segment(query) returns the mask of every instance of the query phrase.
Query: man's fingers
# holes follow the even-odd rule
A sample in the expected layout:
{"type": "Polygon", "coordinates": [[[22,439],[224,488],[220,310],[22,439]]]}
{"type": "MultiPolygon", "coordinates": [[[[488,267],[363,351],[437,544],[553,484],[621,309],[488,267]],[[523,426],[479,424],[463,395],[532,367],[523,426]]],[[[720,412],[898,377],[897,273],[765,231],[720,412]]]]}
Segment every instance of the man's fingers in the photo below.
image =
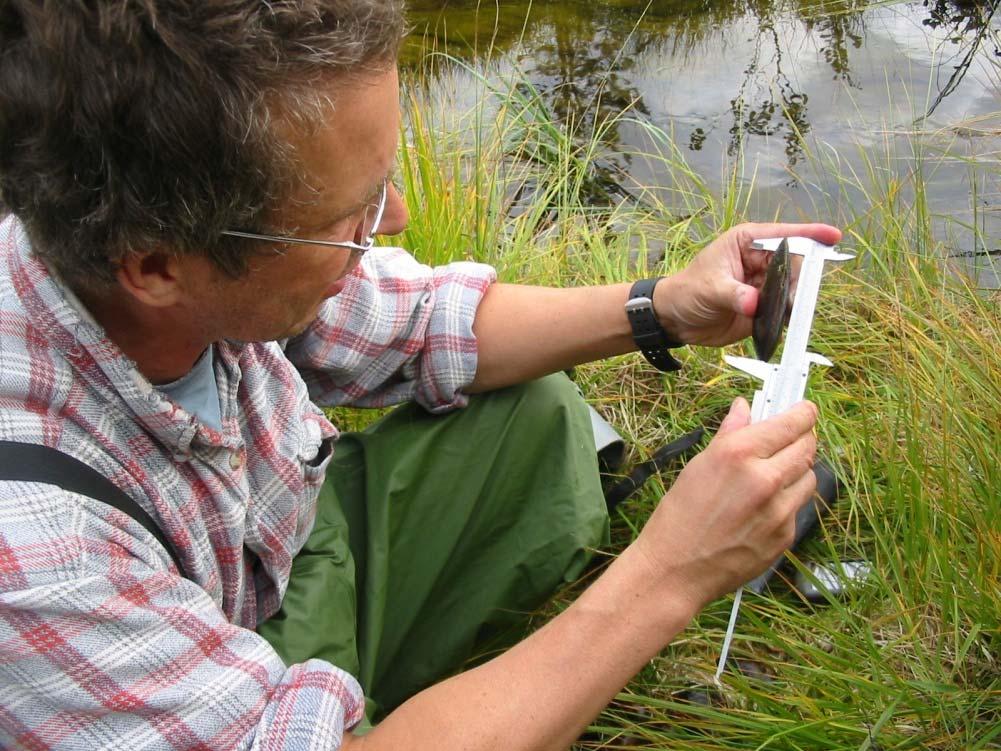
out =
{"type": "Polygon", "coordinates": [[[763,458],[768,458],[795,442],[803,435],[812,432],[817,420],[818,410],[811,402],[803,401],[794,405],[784,412],[748,427],[741,437],[751,443],[753,455],[763,458]]]}
{"type": "Polygon", "coordinates": [[[808,502],[813,498],[816,490],[816,476],[812,469],[799,476],[794,483],[784,489],[776,500],[787,517],[791,517],[794,523],[797,512],[808,502]]]}
{"type": "Polygon", "coordinates": [[[798,477],[794,483],[784,489],[773,499],[772,512],[774,516],[777,548],[772,555],[779,555],[794,543],[796,530],[796,514],[803,506],[813,498],[816,486],[816,477],[811,470],[798,477]]]}
{"type": "Polygon", "coordinates": [[[722,435],[744,427],[748,425],[750,421],[750,407],[745,398],[739,397],[732,403],[728,413],[723,420],[717,432],[717,435],[722,435]]]}
{"type": "Polygon", "coordinates": [[[778,237],[787,237],[798,236],[807,237],[827,245],[834,245],[841,240],[842,234],[839,229],[830,225],[819,223],[750,223],[739,226],[740,230],[745,233],[745,237],[750,241],[778,237]]]}
{"type": "Polygon", "coordinates": [[[781,477],[783,487],[789,487],[805,474],[811,474],[816,454],[816,438],[811,430],[800,435],[797,440],[776,452],[768,461],[781,477]]]}

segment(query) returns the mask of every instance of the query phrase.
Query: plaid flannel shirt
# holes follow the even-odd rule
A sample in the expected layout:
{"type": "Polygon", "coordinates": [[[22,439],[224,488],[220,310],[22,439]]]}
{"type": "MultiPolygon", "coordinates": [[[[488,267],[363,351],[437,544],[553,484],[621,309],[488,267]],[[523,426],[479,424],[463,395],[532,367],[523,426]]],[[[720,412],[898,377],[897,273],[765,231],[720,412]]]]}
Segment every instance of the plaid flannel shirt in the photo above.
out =
{"type": "Polygon", "coordinates": [[[224,427],[216,432],[174,404],[144,378],[62,284],[33,256],[22,224],[11,216],[0,227],[0,438],[52,446],[89,464],[122,488],[155,519],[180,553],[191,580],[180,578],[163,547],[137,522],[101,502],[42,483],[0,481],[0,748],[183,749],[331,749],[363,715],[363,693],[353,677],[321,659],[287,666],[253,629],[278,609],[288,581],[291,562],[310,532],[335,430],[315,404],[386,404],[413,398],[435,411],[462,405],[477,362],[471,319],[494,274],[490,267],[462,262],[431,270],[400,250],[380,248],[368,254],[341,295],[327,302],[310,330],[286,344],[217,342],[215,370],[224,427]]]}

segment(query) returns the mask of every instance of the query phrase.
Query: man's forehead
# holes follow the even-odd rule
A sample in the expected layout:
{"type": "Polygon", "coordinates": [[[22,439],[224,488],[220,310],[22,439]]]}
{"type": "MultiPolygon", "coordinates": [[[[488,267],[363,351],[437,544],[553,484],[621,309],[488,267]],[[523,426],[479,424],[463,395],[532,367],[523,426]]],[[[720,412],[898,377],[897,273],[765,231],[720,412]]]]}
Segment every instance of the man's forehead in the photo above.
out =
{"type": "Polygon", "coordinates": [[[327,98],[331,105],[328,115],[311,128],[291,134],[288,139],[298,156],[300,174],[281,213],[289,219],[295,218],[300,226],[320,228],[358,212],[377,195],[384,181],[393,175],[399,134],[399,97],[395,68],[373,76],[352,80],[351,85],[341,81],[327,98]]]}
{"type": "Polygon", "coordinates": [[[387,180],[391,180],[394,174],[392,166],[391,169],[374,174],[360,189],[350,190],[349,186],[336,183],[316,188],[312,186],[287,202],[284,213],[285,225],[298,227],[303,230],[321,230],[340,221],[356,216],[367,207],[377,204],[383,186],[387,180]]]}

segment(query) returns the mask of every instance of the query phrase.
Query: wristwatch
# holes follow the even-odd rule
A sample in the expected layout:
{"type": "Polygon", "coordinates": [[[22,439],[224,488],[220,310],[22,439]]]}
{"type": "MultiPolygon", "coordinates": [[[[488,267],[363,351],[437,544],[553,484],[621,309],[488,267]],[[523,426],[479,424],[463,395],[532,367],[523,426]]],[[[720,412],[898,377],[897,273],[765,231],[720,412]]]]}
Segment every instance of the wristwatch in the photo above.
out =
{"type": "Polygon", "coordinates": [[[670,338],[658,321],[653,305],[653,295],[656,284],[664,277],[635,281],[630,291],[630,297],[624,307],[632,330],[635,343],[648,362],[656,368],[664,372],[676,371],[681,368],[681,363],[670,354],[670,349],[680,347],[685,345],[670,338]]]}

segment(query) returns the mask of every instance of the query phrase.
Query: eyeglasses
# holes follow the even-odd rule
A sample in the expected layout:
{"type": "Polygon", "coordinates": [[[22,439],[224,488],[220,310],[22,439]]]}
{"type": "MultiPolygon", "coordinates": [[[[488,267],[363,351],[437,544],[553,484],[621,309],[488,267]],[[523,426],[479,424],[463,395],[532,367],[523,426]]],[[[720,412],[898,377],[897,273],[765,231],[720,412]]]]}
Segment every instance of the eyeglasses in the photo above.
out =
{"type": "Polygon", "coordinates": [[[262,234],[235,230],[223,230],[221,235],[286,244],[303,244],[330,247],[346,248],[352,251],[348,264],[348,269],[353,268],[362,255],[371,249],[374,245],[379,226],[383,217],[387,202],[389,179],[383,181],[379,197],[376,203],[367,205],[362,220],[361,244],[351,241],[333,241],[297,238],[290,236],[262,234]]]}

